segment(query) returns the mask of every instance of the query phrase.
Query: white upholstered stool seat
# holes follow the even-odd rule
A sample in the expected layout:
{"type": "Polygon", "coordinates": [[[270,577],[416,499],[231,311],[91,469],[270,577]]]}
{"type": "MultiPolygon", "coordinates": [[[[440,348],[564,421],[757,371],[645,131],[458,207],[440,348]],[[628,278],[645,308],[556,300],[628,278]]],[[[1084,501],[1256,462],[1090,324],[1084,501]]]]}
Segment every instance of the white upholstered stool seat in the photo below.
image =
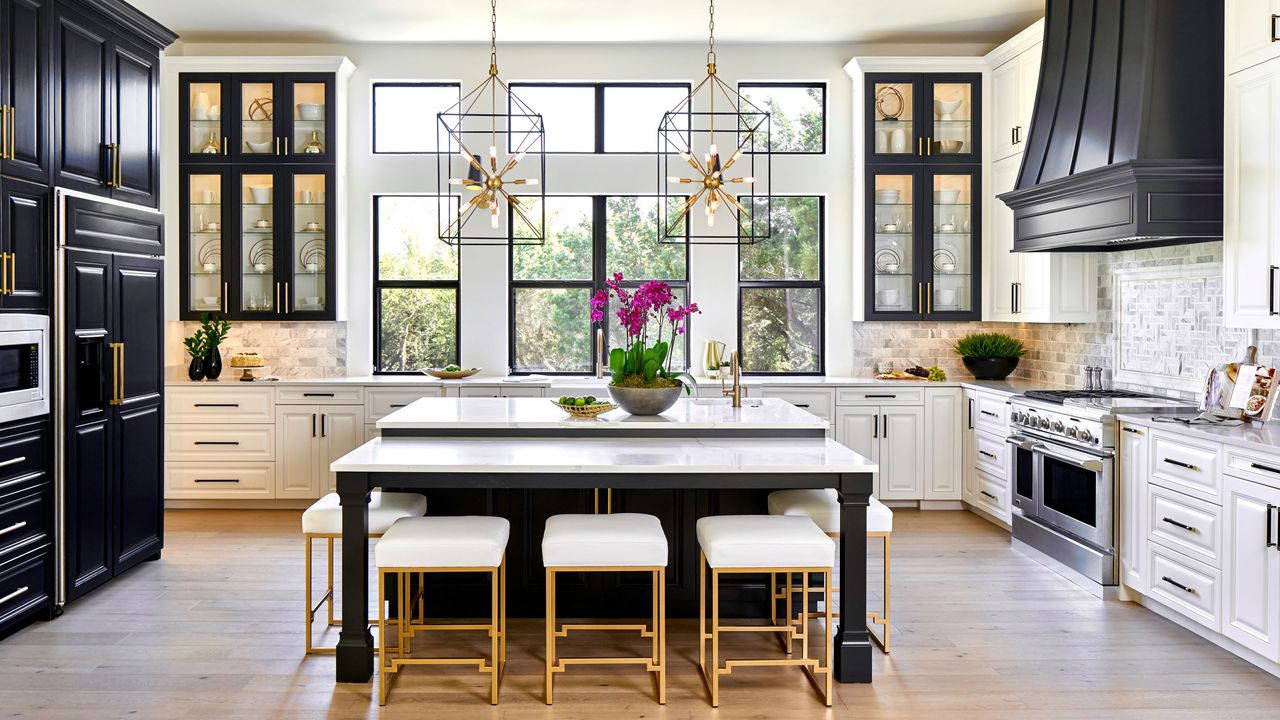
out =
{"type": "Polygon", "coordinates": [[[651,515],[632,513],[576,515],[557,515],[547,519],[542,544],[543,564],[548,567],[666,567],[668,559],[667,540],[659,519],[651,515]]]}
{"type": "MultiPolygon", "coordinates": [[[[836,489],[799,489],[776,491],[768,496],[768,508],[771,515],[796,515],[810,517],[825,533],[840,533],[840,506],[836,489]]],[[[866,515],[868,533],[892,532],[893,511],[875,498],[870,497],[866,515]]]]}
{"type": "Polygon", "coordinates": [[[505,518],[482,516],[442,516],[438,517],[406,517],[394,522],[375,547],[375,563],[378,568],[496,568],[501,564],[509,538],[510,524],[505,518]]]}
{"type": "Polygon", "coordinates": [[[835,543],[810,518],[798,516],[758,515],[712,516],[699,519],[696,525],[697,538],[708,565],[714,568],[754,568],[785,567],[832,568],[835,561],[835,543]]]}
{"type": "MultiPolygon", "coordinates": [[[[398,519],[406,517],[421,517],[427,512],[427,497],[417,493],[384,492],[374,489],[370,494],[368,531],[370,535],[381,535],[398,519]]],[[[311,506],[302,514],[302,528],[304,533],[318,535],[341,535],[342,510],[339,495],[335,493],[328,493],[311,506]]]]}

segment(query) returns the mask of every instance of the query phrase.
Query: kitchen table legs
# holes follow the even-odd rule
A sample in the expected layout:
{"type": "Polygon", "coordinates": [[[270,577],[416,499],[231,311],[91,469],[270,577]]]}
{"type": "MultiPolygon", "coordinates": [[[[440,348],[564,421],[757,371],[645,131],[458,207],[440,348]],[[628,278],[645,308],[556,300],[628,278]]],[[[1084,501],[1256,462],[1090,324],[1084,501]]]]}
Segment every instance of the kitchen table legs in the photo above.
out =
{"type": "MultiPolygon", "coordinates": [[[[337,485],[342,511],[342,618],[368,618],[368,512],[370,497],[368,477],[366,473],[338,473],[337,485]]],[[[367,622],[353,621],[343,623],[336,651],[336,678],[338,682],[368,683],[372,675],[374,656],[373,638],[367,622]]]]}
{"type": "MultiPolygon", "coordinates": [[[[840,589],[841,619],[834,640],[836,680],[843,683],[872,683],[872,645],[865,625],[867,564],[866,541],[866,518],[873,477],[869,474],[842,474],[840,481],[840,526],[842,534],[838,541],[839,565],[840,578],[836,584],[840,589]]],[[[825,602],[832,602],[830,593],[825,602]]]]}

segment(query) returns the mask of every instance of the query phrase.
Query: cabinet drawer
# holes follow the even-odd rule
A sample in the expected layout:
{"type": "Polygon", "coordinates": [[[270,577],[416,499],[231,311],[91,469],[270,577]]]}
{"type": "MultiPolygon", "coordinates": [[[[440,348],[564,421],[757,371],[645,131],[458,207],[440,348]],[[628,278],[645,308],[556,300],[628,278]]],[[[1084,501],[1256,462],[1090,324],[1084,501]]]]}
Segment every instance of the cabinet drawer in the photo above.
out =
{"type": "Polygon", "coordinates": [[[1150,481],[1206,501],[1221,504],[1221,466],[1222,446],[1215,443],[1203,442],[1154,430],[1152,434],[1152,451],[1150,463],[1150,481]]]}
{"type": "Polygon", "coordinates": [[[0,564],[45,542],[50,538],[50,529],[47,521],[52,515],[50,508],[52,488],[46,481],[39,485],[5,499],[0,505],[0,564]]]}
{"type": "Polygon", "coordinates": [[[169,423],[274,423],[273,388],[194,388],[169,386],[165,393],[165,420],[169,423]]]}
{"type": "Polygon", "coordinates": [[[1273,488],[1280,489],[1280,457],[1264,455],[1228,446],[1224,449],[1226,457],[1226,474],[1256,482],[1273,488]]]}
{"type": "Polygon", "coordinates": [[[448,388],[448,395],[465,398],[497,398],[502,396],[499,387],[489,386],[459,385],[459,386],[448,388]]]}
{"type": "Polygon", "coordinates": [[[1191,619],[1215,631],[1219,631],[1221,614],[1220,609],[1221,575],[1219,571],[1205,564],[1155,543],[1148,543],[1149,596],[1191,619]]]}
{"type": "MultiPolygon", "coordinates": [[[[498,389],[500,396],[508,398],[521,397],[542,398],[545,394],[545,388],[541,387],[518,387],[504,386],[498,389]]],[[[607,396],[607,389],[604,394],[607,396]]]]}
{"type": "Polygon", "coordinates": [[[1008,405],[1004,396],[996,396],[979,394],[975,397],[973,421],[976,428],[997,434],[1003,437],[1008,435],[1008,405]]]}
{"type": "Polygon", "coordinates": [[[998,436],[982,431],[977,431],[976,436],[975,466],[983,472],[991,476],[1003,479],[1007,478],[1007,457],[1009,450],[1009,446],[1003,437],[998,436]]]}
{"type": "Polygon", "coordinates": [[[0,442],[0,496],[4,493],[6,488],[18,480],[36,473],[43,472],[47,469],[48,449],[47,434],[43,429],[32,433],[20,435],[0,442]]]}
{"type": "Polygon", "coordinates": [[[975,499],[978,505],[999,518],[1007,520],[1008,518],[1010,504],[1007,484],[1000,478],[991,475],[979,469],[977,473],[977,492],[975,499]]]}
{"type": "Polygon", "coordinates": [[[282,387],[277,389],[276,404],[303,405],[358,405],[364,403],[364,395],[363,388],[358,386],[343,386],[339,387],[332,386],[282,387]]]}
{"type": "Polygon", "coordinates": [[[1217,568],[1221,569],[1222,527],[1222,507],[1154,485],[1148,485],[1149,538],[1179,552],[1217,568]]]}
{"type": "Polygon", "coordinates": [[[374,422],[396,410],[404,407],[416,400],[425,397],[444,397],[444,388],[440,386],[425,386],[420,388],[399,387],[395,388],[368,388],[365,393],[365,404],[366,422],[374,422]]]}
{"type": "Polygon", "coordinates": [[[838,388],[836,395],[836,405],[924,405],[924,389],[920,387],[898,387],[890,386],[884,387],[875,386],[871,387],[847,388],[838,388]]]}
{"type": "Polygon", "coordinates": [[[51,596],[50,578],[51,554],[47,551],[42,551],[24,558],[0,570],[0,628],[16,617],[48,602],[51,596]]]}
{"type": "Polygon", "coordinates": [[[274,497],[275,463],[166,463],[166,498],[179,499],[198,499],[269,498],[274,497]]]}
{"type": "Polygon", "coordinates": [[[275,427],[259,425],[166,425],[166,459],[172,461],[269,461],[274,459],[274,447],[275,427]]]}
{"type": "Polygon", "coordinates": [[[833,395],[832,391],[784,389],[766,386],[761,388],[761,397],[781,399],[793,405],[825,420],[831,421],[833,417],[833,395]]]}

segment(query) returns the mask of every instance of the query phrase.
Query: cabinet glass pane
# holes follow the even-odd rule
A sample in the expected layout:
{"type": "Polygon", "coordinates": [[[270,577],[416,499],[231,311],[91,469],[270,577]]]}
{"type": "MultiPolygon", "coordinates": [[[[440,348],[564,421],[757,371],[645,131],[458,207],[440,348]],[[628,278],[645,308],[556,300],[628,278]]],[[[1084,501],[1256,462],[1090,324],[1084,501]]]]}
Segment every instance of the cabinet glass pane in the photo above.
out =
{"type": "Polygon", "coordinates": [[[916,260],[913,255],[915,249],[913,219],[913,176],[905,175],[874,175],[874,224],[875,250],[873,256],[875,292],[874,299],[875,310],[882,312],[914,312],[917,299],[915,284],[916,260]]]}
{"type": "Polygon", "coordinates": [[[292,238],[293,257],[290,261],[289,301],[291,311],[323,311],[327,308],[326,287],[327,260],[326,255],[326,238],[330,229],[326,227],[326,178],[324,174],[296,174],[293,179],[292,238]]]}
{"type": "Polygon", "coordinates": [[[222,177],[216,174],[191,174],[189,178],[189,195],[187,199],[189,215],[188,241],[188,256],[190,260],[188,288],[189,296],[186,300],[188,310],[216,312],[224,310],[224,293],[225,287],[222,274],[222,212],[221,199],[222,177]]]}
{"type": "Polygon", "coordinates": [[[971,175],[938,175],[933,178],[933,213],[932,242],[928,244],[932,249],[932,312],[963,312],[972,310],[972,254],[973,244],[971,240],[972,180],[971,175]]]}
{"type": "Polygon", "coordinates": [[[188,150],[189,154],[222,154],[222,144],[225,133],[222,127],[222,111],[223,105],[222,84],[217,82],[194,82],[189,85],[189,91],[190,123],[187,134],[188,150]]]}
{"type": "Polygon", "coordinates": [[[275,154],[274,113],[274,85],[270,82],[248,82],[241,84],[240,108],[241,137],[242,143],[241,152],[245,154],[270,155],[275,154]]]}
{"type": "Polygon", "coordinates": [[[876,83],[874,91],[875,148],[876,154],[903,155],[915,154],[912,110],[913,106],[913,85],[907,81],[903,83],[876,83]]]}
{"type": "Polygon", "coordinates": [[[293,84],[292,94],[294,103],[292,110],[292,136],[290,140],[290,154],[326,154],[328,139],[325,119],[327,101],[325,84],[321,82],[301,82],[293,84]]]}
{"type": "Polygon", "coordinates": [[[933,86],[933,130],[930,137],[932,143],[931,154],[949,155],[956,154],[970,154],[974,153],[973,138],[972,105],[973,87],[968,83],[938,83],[933,86]]]}
{"type": "Polygon", "coordinates": [[[246,174],[241,176],[240,200],[241,204],[240,251],[240,296],[238,300],[240,310],[254,312],[274,312],[276,307],[276,294],[278,289],[274,277],[274,252],[273,203],[275,191],[274,176],[270,174],[246,174]]]}

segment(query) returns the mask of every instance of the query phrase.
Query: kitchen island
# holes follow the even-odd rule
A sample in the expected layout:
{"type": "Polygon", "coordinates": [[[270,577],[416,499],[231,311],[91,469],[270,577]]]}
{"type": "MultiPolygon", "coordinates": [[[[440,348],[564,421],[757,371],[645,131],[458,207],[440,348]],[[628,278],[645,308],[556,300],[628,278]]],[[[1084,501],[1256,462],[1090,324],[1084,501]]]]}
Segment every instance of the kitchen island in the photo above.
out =
{"type": "MultiPolygon", "coordinates": [[[[864,624],[866,559],[865,514],[877,465],[824,436],[827,422],[780,400],[764,399],[734,409],[725,401],[682,399],[670,412],[646,420],[612,412],[595,420],[568,420],[545,399],[424,398],[380,420],[378,429],[390,435],[373,439],[332,464],[343,506],[343,617],[365,617],[368,606],[368,497],[374,486],[427,492],[430,515],[497,514],[511,520],[508,601],[515,615],[537,616],[543,594],[540,540],[544,518],[562,512],[654,512],[662,521],[672,549],[668,574],[669,616],[696,615],[697,553],[693,524],[704,515],[764,511],[733,504],[733,493],[761,493],[784,488],[834,488],[840,492],[844,535],[838,547],[841,603],[848,624],[835,629],[836,677],[843,682],[871,681],[871,646],[864,624]]],[[[649,597],[619,578],[597,582],[593,577],[577,588],[585,614],[603,607],[618,616],[648,614],[635,600],[649,597]]],[[[371,675],[373,638],[364,623],[343,625],[335,670],[339,682],[365,682],[371,675]]],[[[739,604],[738,614],[768,617],[768,584],[760,577],[725,599],[739,604]]],[[[441,595],[468,594],[464,586],[441,595]]]]}

